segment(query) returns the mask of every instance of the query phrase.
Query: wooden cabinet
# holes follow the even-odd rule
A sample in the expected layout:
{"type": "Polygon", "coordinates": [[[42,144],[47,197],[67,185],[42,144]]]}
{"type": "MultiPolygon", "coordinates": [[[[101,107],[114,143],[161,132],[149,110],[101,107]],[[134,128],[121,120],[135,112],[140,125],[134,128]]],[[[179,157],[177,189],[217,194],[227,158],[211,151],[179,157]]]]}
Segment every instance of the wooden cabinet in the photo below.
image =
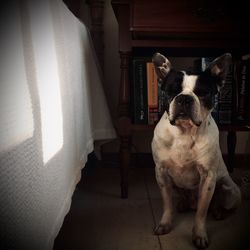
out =
{"type": "Polygon", "coordinates": [[[130,29],[134,38],[138,39],[143,37],[150,39],[154,37],[159,39],[166,38],[174,38],[181,37],[186,39],[191,38],[223,38],[235,38],[237,39],[245,35],[243,31],[247,26],[247,16],[242,15],[243,5],[238,8],[225,1],[202,1],[192,0],[188,1],[178,0],[172,1],[168,0],[164,1],[160,0],[148,1],[140,0],[142,1],[133,1],[130,5],[130,29]]]}
{"type": "MultiPolygon", "coordinates": [[[[209,0],[191,0],[187,1],[181,0],[135,0],[131,1],[125,0],[115,0],[111,1],[119,26],[119,50],[121,61],[121,71],[118,114],[118,119],[116,125],[120,140],[121,193],[122,198],[128,197],[128,174],[130,159],[131,139],[133,132],[140,130],[152,130],[155,126],[133,124],[130,115],[131,102],[130,97],[131,78],[130,69],[131,58],[138,54],[144,54],[148,56],[158,51],[166,52],[166,56],[217,56],[225,52],[230,52],[236,58],[246,53],[250,53],[250,14],[243,0],[232,3],[224,0],[219,1],[209,0]]],[[[220,131],[227,131],[228,135],[229,171],[232,171],[233,161],[236,142],[236,132],[249,130],[247,126],[232,125],[219,126],[220,131]]]]}

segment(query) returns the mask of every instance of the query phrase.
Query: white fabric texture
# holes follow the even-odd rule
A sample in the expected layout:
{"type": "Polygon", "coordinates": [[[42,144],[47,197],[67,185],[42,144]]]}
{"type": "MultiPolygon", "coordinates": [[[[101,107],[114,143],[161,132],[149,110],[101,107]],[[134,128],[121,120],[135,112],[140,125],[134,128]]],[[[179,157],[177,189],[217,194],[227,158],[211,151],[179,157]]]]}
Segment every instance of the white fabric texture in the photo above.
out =
{"type": "Polygon", "coordinates": [[[0,234],[0,249],[37,249],[52,249],[54,240],[70,207],[72,195],[81,176],[81,170],[85,165],[88,155],[93,149],[93,141],[101,139],[110,139],[116,136],[110,117],[102,87],[100,73],[88,30],[67,8],[60,0],[53,0],[31,1],[7,1],[1,6],[0,25],[0,234]]]}

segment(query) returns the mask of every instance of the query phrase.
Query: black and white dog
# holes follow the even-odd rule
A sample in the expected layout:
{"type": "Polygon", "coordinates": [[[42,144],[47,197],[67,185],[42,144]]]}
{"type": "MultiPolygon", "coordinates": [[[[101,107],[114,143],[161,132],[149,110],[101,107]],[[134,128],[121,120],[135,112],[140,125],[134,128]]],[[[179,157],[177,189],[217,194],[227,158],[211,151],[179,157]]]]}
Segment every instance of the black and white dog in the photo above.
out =
{"type": "Polygon", "coordinates": [[[225,54],[213,61],[204,72],[199,75],[195,75],[189,74],[184,71],[177,71],[173,69],[168,59],[160,53],[156,53],[152,58],[157,76],[162,82],[162,88],[166,94],[166,110],[155,129],[152,144],[152,152],[156,167],[156,177],[161,193],[163,201],[163,213],[159,224],[155,229],[155,234],[159,235],[171,232],[174,209],[175,205],[173,199],[176,193],[188,195],[182,196],[185,201],[185,206],[189,206],[196,209],[192,239],[195,246],[200,249],[208,247],[208,240],[206,228],[206,217],[209,206],[213,207],[218,217],[220,216],[220,211],[234,209],[240,204],[241,198],[240,190],[231,178],[224,163],[219,144],[219,134],[217,126],[211,114],[214,104],[214,99],[216,94],[222,87],[232,59],[230,54],[225,54]]]}

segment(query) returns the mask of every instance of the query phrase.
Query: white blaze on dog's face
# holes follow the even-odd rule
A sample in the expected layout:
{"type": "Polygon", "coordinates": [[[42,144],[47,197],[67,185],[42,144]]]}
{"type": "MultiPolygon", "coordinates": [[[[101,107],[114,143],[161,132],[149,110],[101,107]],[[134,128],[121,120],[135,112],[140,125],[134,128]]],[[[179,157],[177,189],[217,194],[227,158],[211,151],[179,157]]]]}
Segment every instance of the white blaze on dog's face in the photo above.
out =
{"type": "Polygon", "coordinates": [[[168,59],[159,53],[156,53],[153,57],[152,61],[153,61],[156,73],[158,77],[162,82],[162,89],[165,93],[166,98],[165,103],[165,107],[170,123],[174,125],[186,127],[187,126],[199,126],[213,109],[215,96],[223,85],[226,76],[231,62],[231,54],[225,54],[213,61],[204,72],[199,75],[190,74],[184,71],[177,71],[173,69],[168,59]]]}

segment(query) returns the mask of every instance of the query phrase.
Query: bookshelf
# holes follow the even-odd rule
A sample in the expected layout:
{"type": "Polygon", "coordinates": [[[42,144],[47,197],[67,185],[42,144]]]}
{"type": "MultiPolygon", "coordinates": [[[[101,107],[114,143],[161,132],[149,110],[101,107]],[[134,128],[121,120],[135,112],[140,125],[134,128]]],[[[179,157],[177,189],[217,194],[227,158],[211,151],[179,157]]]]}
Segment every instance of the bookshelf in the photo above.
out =
{"type": "MultiPolygon", "coordinates": [[[[159,52],[168,56],[197,57],[218,56],[226,52],[230,52],[234,58],[239,58],[245,54],[250,53],[250,16],[247,12],[248,9],[245,2],[240,0],[236,6],[223,0],[218,2],[213,0],[192,0],[188,1],[178,0],[173,1],[157,0],[135,0],[131,1],[127,0],[112,0],[111,2],[119,27],[119,49],[121,66],[121,73],[119,95],[118,118],[116,124],[117,131],[120,139],[120,159],[121,181],[121,198],[128,198],[128,183],[131,146],[131,141],[133,133],[140,131],[154,130],[154,125],[140,124],[133,124],[131,117],[131,98],[130,93],[132,81],[131,72],[131,63],[133,58],[137,56],[144,56],[148,57],[152,56],[155,52],[159,52]]],[[[219,126],[219,131],[227,131],[228,159],[227,165],[230,172],[233,170],[233,163],[238,131],[250,131],[249,126],[241,125],[232,124],[219,126]]]]}

